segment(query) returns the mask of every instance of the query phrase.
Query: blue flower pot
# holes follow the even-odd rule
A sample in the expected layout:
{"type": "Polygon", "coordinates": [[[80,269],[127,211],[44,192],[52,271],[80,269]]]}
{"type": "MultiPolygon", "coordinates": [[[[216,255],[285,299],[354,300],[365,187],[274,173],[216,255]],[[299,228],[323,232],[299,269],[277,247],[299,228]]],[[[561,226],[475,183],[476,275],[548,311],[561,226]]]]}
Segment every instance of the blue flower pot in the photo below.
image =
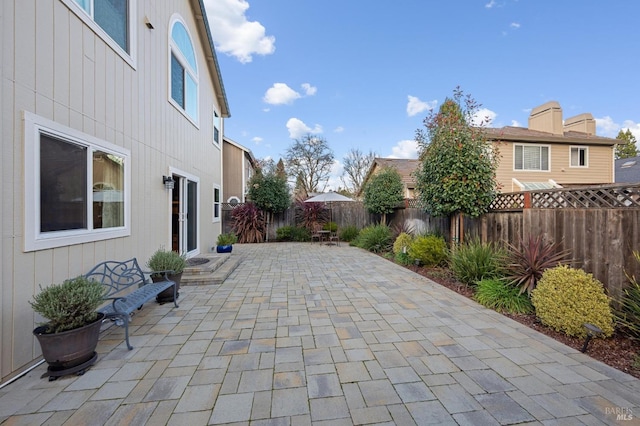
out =
{"type": "Polygon", "coordinates": [[[219,244],[216,248],[217,253],[231,253],[232,251],[232,245],[226,245],[220,246],[219,244]]]}

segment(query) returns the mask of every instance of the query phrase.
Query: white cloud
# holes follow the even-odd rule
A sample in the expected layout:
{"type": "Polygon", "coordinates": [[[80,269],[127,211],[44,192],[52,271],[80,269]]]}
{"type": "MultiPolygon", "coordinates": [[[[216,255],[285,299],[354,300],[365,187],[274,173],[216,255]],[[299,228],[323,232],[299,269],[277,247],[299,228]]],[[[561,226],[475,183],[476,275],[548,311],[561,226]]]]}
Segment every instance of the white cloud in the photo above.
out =
{"type": "MultiPolygon", "coordinates": [[[[303,97],[300,93],[294,90],[284,83],[274,83],[272,87],[267,90],[263,98],[263,102],[274,105],[292,104],[297,99],[303,97]]],[[[303,83],[301,86],[304,91],[306,96],[314,96],[318,89],[308,83],[303,83]]]]}
{"type": "Polygon", "coordinates": [[[408,95],[408,101],[406,109],[408,116],[414,116],[424,111],[428,110],[432,110],[437,104],[437,99],[429,102],[422,101],[418,98],[410,95],[408,95]]]}
{"type": "Polygon", "coordinates": [[[302,96],[297,92],[284,83],[274,83],[272,87],[267,90],[263,98],[264,102],[269,104],[276,105],[291,104],[297,99],[302,96]]]}
{"type": "Polygon", "coordinates": [[[334,129],[335,134],[336,133],[340,133],[344,132],[344,127],[342,126],[338,126],[338,127],[334,129]]]}
{"type": "Polygon", "coordinates": [[[520,123],[516,120],[512,120],[511,122],[511,126],[516,127],[522,127],[520,123]]]}
{"type": "Polygon", "coordinates": [[[489,8],[488,9],[492,8],[496,5],[496,1],[495,0],[491,0],[489,3],[485,4],[485,8],[489,8]]]}
{"type": "Polygon", "coordinates": [[[415,140],[402,140],[397,143],[392,149],[392,154],[388,156],[389,158],[412,159],[418,159],[418,148],[417,144],[415,140]]]}
{"type": "Polygon", "coordinates": [[[260,22],[247,20],[245,13],[250,6],[246,0],[204,0],[206,10],[213,38],[217,50],[235,58],[242,63],[247,63],[251,62],[254,54],[267,55],[274,53],[275,49],[275,37],[266,35],[265,27],[260,22]]]}
{"type": "Polygon", "coordinates": [[[515,29],[519,29],[521,25],[519,24],[521,23],[513,22],[510,24],[510,28],[515,29]]]}
{"type": "Polygon", "coordinates": [[[595,118],[597,131],[596,132],[598,135],[612,138],[616,138],[619,132],[629,130],[635,136],[638,141],[640,141],[640,123],[635,122],[632,120],[624,120],[622,124],[617,124],[609,115],[602,118],[595,118]]]}
{"type": "Polygon", "coordinates": [[[323,130],[321,125],[316,124],[314,128],[311,128],[298,118],[291,118],[287,121],[286,126],[289,132],[290,139],[296,139],[300,138],[309,133],[314,134],[322,133],[323,130]]]}
{"type": "Polygon", "coordinates": [[[630,131],[635,137],[638,142],[640,142],[640,123],[637,123],[631,120],[624,120],[623,125],[621,130],[626,131],[628,128],[630,131]]]}
{"type": "Polygon", "coordinates": [[[614,120],[610,116],[606,116],[602,118],[595,118],[596,123],[597,131],[596,133],[602,136],[608,137],[615,138],[621,128],[620,124],[614,122],[614,120]]]}
{"type": "Polygon", "coordinates": [[[313,86],[312,86],[308,83],[304,83],[300,86],[304,89],[306,95],[308,96],[312,96],[316,94],[317,90],[317,88],[313,86]]]}
{"type": "Polygon", "coordinates": [[[251,139],[256,145],[260,145],[262,143],[263,139],[264,138],[258,137],[254,137],[251,139]]]}
{"type": "Polygon", "coordinates": [[[487,126],[491,124],[495,119],[498,115],[496,113],[486,108],[482,108],[477,111],[472,118],[472,124],[478,126],[483,125],[487,126]]]}
{"type": "Polygon", "coordinates": [[[344,165],[338,160],[334,160],[331,169],[330,175],[327,184],[326,190],[333,190],[335,191],[344,186],[342,182],[341,177],[344,171],[344,165]]]}

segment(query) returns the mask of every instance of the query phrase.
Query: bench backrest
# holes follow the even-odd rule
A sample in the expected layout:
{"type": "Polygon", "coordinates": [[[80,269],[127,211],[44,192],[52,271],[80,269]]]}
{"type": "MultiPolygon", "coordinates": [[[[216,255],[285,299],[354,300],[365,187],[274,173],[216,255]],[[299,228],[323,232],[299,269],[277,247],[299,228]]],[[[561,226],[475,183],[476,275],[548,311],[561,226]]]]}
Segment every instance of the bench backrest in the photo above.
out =
{"type": "Polygon", "coordinates": [[[125,261],[106,261],[98,264],[84,276],[88,278],[102,283],[108,289],[104,297],[109,297],[126,289],[132,286],[138,286],[146,284],[147,281],[138,263],[136,257],[125,261]]]}

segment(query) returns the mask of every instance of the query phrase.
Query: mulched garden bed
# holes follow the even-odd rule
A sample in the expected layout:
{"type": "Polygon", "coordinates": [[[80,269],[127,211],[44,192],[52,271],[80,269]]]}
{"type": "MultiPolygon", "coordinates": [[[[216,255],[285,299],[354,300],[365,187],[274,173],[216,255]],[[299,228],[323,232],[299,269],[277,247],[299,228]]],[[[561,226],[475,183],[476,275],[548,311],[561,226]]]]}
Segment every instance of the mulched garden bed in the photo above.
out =
{"type": "MultiPolygon", "coordinates": [[[[620,333],[616,332],[612,337],[604,339],[592,339],[588,346],[587,355],[617,369],[640,379],[640,341],[631,339],[620,333]]],[[[468,298],[473,298],[474,292],[473,288],[467,286],[457,281],[451,272],[445,268],[424,268],[411,265],[407,268],[440,284],[468,298]]],[[[569,337],[540,323],[535,314],[504,314],[504,315],[575,349],[581,350],[585,339],[569,337]]]]}

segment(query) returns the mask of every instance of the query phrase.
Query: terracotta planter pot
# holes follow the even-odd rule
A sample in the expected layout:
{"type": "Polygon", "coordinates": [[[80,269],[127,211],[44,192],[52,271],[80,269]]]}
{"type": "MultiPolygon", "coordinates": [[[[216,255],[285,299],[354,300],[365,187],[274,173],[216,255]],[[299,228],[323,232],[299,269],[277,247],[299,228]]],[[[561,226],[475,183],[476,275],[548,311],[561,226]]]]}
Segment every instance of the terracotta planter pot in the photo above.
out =
{"type": "Polygon", "coordinates": [[[104,314],[98,312],[98,319],[92,323],[79,328],[58,333],[45,333],[47,326],[41,326],[34,329],[33,333],[39,341],[45,361],[50,365],[49,369],[55,371],[60,371],[73,370],[73,368],[90,360],[95,356],[95,352],[98,342],[99,334],[104,314]]]}
{"type": "MultiPolygon", "coordinates": [[[[173,288],[171,287],[166,289],[156,296],[156,301],[161,304],[162,304],[174,301],[174,297],[173,288]]],[[[182,274],[182,272],[178,274],[169,274],[168,279],[175,282],[176,288],[176,298],[179,298],[179,293],[180,285],[182,274]]],[[[164,281],[164,276],[158,277],[151,277],[154,282],[164,281]]]]}

